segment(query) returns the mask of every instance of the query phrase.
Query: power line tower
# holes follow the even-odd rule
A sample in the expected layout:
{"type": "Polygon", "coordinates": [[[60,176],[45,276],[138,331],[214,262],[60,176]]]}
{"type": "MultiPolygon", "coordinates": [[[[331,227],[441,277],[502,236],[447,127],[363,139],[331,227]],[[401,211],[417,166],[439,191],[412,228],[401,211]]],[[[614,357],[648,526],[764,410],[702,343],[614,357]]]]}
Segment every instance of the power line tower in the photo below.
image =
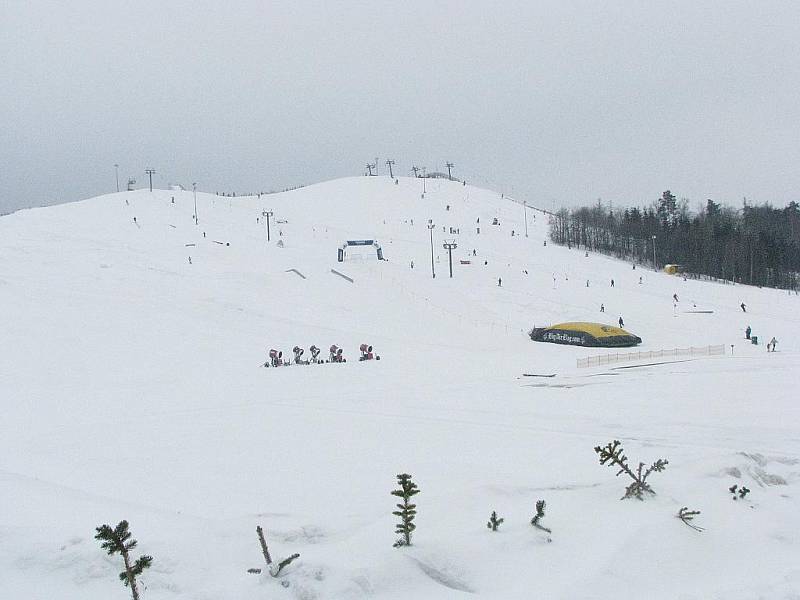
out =
{"type": "Polygon", "coordinates": [[[416,178],[418,177],[418,173],[420,170],[421,169],[416,166],[412,166],[412,170],[414,174],[415,179],[416,178]]]}
{"type": "Polygon", "coordinates": [[[156,170],[152,169],[146,169],[145,173],[149,175],[149,189],[151,193],[152,191],[152,175],[156,173],[156,170]]]}
{"type": "Polygon", "coordinates": [[[451,170],[454,166],[454,164],[447,161],[446,166],[448,170],[448,179],[452,181],[451,170]]]}
{"type": "Polygon", "coordinates": [[[452,261],[452,250],[456,249],[457,245],[454,240],[451,242],[445,242],[443,245],[444,249],[448,250],[449,258],[449,266],[450,278],[454,277],[453,276],[452,261]]]}
{"type": "Polygon", "coordinates": [[[376,166],[370,163],[367,163],[366,167],[368,170],[368,174],[369,176],[373,176],[373,174],[372,169],[376,166]]]}
{"type": "Polygon", "coordinates": [[[388,166],[390,174],[390,178],[394,179],[393,178],[393,174],[392,167],[395,163],[395,161],[393,160],[387,160],[386,163],[387,167],[388,166]]]}

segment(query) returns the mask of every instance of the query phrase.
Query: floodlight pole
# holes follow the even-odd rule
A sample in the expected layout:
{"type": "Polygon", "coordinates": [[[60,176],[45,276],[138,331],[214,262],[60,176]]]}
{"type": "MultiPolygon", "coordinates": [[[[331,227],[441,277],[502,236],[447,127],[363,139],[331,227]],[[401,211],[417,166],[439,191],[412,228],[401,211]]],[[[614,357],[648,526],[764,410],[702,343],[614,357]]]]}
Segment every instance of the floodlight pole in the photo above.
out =
{"type": "Polygon", "coordinates": [[[525,222],[525,236],[528,237],[528,232],[527,211],[527,201],[524,201],[523,204],[524,208],[525,222]]]}
{"type": "Polygon", "coordinates": [[[270,240],[270,228],[269,219],[274,215],[273,211],[262,211],[262,216],[265,218],[266,222],[266,227],[268,238],[268,243],[270,240]]]}
{"type": "Polygon", "coordinates": [[[149,191],[152,192],[152,175],[156,173],[157,172],[153,169],[146,169],[146,172],[149,176],[149,191]]]}
{"type": "Polygon", "coordinates": [[[653,247],[653,253],[654,271],[657,271],[656,252],[656,235],[652,235],[653,247]]]}
{"type": "Polygon", "coordinates": [[[119,185],[119,181],[118,168],[119,166],[116,162],[114,165],[115,169],[116,185],[116,191],[119,192],[120,190],[119,185]]]}
{"type": "Polygon", "coordinates": [[[427,226],[430,232],[431,256],[432,278],[435,278],[434,257],[434,250],[432,234],[435,226],[431,220],[427,226]]]}
{"type": "Polygon", "coordinates": [[[450,278],[454,277],[453,276],[452,261],[452,250],[457,248],[457,244],[454,241],[450,242],[445,242],[443,245],[444,248],[448,250],[449,256],[449,266],[450,278]]]}

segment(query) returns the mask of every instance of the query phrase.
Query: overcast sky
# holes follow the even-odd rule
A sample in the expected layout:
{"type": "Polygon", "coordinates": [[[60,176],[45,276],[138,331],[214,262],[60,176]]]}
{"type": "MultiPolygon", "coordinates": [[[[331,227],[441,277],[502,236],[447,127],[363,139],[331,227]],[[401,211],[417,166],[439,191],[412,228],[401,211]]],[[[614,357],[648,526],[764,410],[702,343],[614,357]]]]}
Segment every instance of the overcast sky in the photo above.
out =
{"type": "Polygon", "coordinates": [[[237,0],[222,2],[1,0],[0,11],[0,211],[80,199],[116,190],[114,163],[118,163],[122,186],[129,175],[146,184],[145,168],[156,168],[156,186],[178,183],[208,191],[260,191],[362,173],[367,161],[395,159],[397,174],[409,174],[412,164],[443,170],[446,160],[455,163],[455,175],[545,206],[603,201],[616,204],[647,204],[667,189],[696,203],[708,198],[740,205],[742,197],[781,205],[800,198],[800,8],[798,1],[576,2],[414,2],[281,2],[237,0]]]}

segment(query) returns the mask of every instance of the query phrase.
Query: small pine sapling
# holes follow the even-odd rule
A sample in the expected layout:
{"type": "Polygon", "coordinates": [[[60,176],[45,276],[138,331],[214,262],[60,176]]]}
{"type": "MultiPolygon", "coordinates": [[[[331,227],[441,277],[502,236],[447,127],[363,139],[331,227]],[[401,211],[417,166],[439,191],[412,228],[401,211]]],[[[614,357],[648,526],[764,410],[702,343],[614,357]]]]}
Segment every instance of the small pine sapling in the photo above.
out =
{"type": "Polygon", "coordinates": [[[129,523],[123,519],[116,527],[112,528],[106,524],[96,528],[95,540],[101,540],[101,547],[111,555],[118,553],[122,556],[125,568],[118,576],[126,587],[131,587],[133,600],[140,600],[139,592],[137,584],[137,577],[142,574],[144,570],[152,565],[153,558],[148,555],[142,555],[132,563],[130,551],[136,547],[137,541],[131,538],[131,533],[129,529],[129,523]]]}
{"type": "Polygon", "coordinates": [[[691,522],[694,518],[696,516],[701,514],[701,511],[697,510],[689,510],[688,507],[682,507],[678,512],[676,516],[678,518],[686,525],[691,528],[699,532],[704,531],[704,528],[697,525],[691,522]]]}
{"type": "Polygon", "coordinates": [[[504,522],[504,518],[498,517],[497,512],[493,510],[491,514],[487,523],[487,528],[491,529],[491,530],[496,532],[501,524],[504,522]]]}
{"type": "Polygon", "coordinates": [[[552,533],[551,529],[544,527],[541,523],[541,518],[542,520],[545,516],[546,501],[542,500],[538,500],[536,503],[536,514],[531,520],[531,525],[539,529],[548,533],[552,533]]]}
{"type": "Polygon", "coordinates": [[[615,440],[604,447],[597,446],[593,449],[599,456],[600,465],[617,466],[619,470],[616,475],[627,474],[633,481],[626,489],[626,494],[620,499],[635,498],[643,500],[645,494],[655,495],[655,492],[647,482],[648,476],[653,472],[662,472],[666,467],[669,461],[665,459],[659,459],[646,469],[644,463],[640,462],[635,472],[629,466],[620,441],[615,440]]]}
{"type": "Polygon", "coordinates": [[[732,495],[732,499],[735,500],[740,499],[744,499],[750,491],[747,487],[743,486],[740,489],[737,484],[735,484],[729,488],[729,491],[732,495]]]}
{"type": "Polygon", "coordinates": [[[391,491],[392,495],[402,498],[402,502],[396,505],[399,510],[393,512],[392,514],[400,518],[400,522],[396,524],[395,533],[403,535],[392,545],[395,547],[410,546],[412,532],[417,528],[413,521],[416,515],[416,504],[410,503],[410,499],[420,491],[417,485],[411,479],[412,476],[404,473],[396,475],[399,489],[391,491]]]}
{"type": "MultiPolygon", "coordinates": [[[[300,556],[298,552],[276,563],[273,562],[266,543],[262,527],[259,525],[256,529],[257,534],[268,571],[272,577],[278,577],[281,571],[300,556]]],[[[263,571],[259,568],[251,568],[246,571],[252,574],[259,574],[263,571]]]]}

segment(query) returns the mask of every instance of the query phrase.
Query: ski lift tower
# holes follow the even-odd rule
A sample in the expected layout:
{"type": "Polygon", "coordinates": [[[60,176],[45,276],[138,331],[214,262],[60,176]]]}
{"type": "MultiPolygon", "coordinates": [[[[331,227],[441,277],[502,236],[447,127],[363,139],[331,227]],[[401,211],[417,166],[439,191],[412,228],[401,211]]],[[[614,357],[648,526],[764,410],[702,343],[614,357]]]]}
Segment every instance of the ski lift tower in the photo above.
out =
{"type": "Polygon", "coordinates": [[[448,250],[449,258],[449,268],[450,278],[454,277],[453,276],[452,261],[452,251],[458,247],[454,239],[452,242],[444,242],[443,247],[448,250]]]}
{"type": "Polygon", "coordinates": [[[268,211],[264,210],[263,212],[262,210],[262,215],[265,219],[266,223],[266,228],[268,239],[268,243],[270,240],[270,228],[269,219],[274,215],[273,211],[268,211]]]}

